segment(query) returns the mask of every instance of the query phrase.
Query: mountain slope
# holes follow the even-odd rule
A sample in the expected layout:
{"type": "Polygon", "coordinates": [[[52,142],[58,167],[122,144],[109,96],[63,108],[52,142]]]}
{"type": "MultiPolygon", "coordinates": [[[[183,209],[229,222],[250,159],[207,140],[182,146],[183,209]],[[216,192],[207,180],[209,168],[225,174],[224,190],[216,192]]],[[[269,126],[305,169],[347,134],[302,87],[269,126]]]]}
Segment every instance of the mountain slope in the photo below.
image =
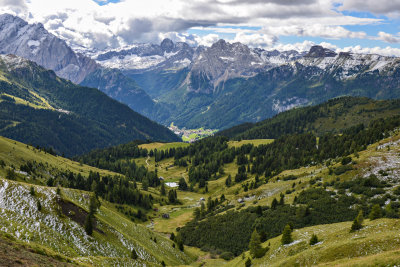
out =
{"type": "Polygon", "coordinates": [[[14,56],[1,56],[0,68],[1,82],[0,92],[4,95],[0,104],[2,126],[0,133],[5,136],[29,143],[47,147],[51,146],[59,152],[69,155],[84,153],[92,149],[130,141],[136,139],[155,139],[167,141],[174,141],[179,139],[166,128],[155,123],[131,110],[126,106],[110,98],[96,89],[78,86],[68,81],[58,78],[52,71],[48,71],[38,66],[34,63],[14,56]]]}
{"type": "Polygon", "coordinates": [[[75,53],[65,42],[47,31],[42,24],[30,24],[18,17],[3,13],[0,17],[0,54],[13,54],[30,60],[45,68],[53,70],[60,77],[70,80],[75,83],[90,87],[94,87],[102,91],[113,98],[128,105],[134,110],[138,112],[143,113],[148,110],[155,109],[154,103],[146,93],[131,79],[122,74],[119,70],[101,66],[92,59],[79,53],[75,53]]]}
{"type": "MultiPolygon", "coordinates": [[[[294,107],[318,104],[332,98],[345,95],[370,97],[376,99],[390,99],[400,97],[399,73],[400,63],[399,58],[366,54],[344,53],[336,53],[320,46],[314,46],[307,52],[299,53],[295,51],[270,51],[250,48],[240,43],[231,44],[221,39],[210,47],[197,47],[189,58],[190,64],[175,68],[167,64],[169,59],[164,57],[157,62],[156,58],[160,46],[154,45],[138,45],[131,49],[115,51],[97,55],[98,64],[106,64],[112,55],[115,60],[118,56],[119,63],[125,74],[138,81],[142,88],[157,99],[157,104],[167,108],[169,116],[162,117],[156,114],[148,114],[154,119],[165,124],[173,122],[178,126],[192,128],[204,127],[218,129],[225,129],[244,122],[257,122],[294,107]],[[140,65],[141,60],[148,62],[152,67],[143,67],[148,63],[140,65]],[[129,64],[130,60],[139,64],[129,64]]],[[[180,50],[175,47],[177,55],[183,54],[184,49],[180,50]]]]}
{"type": "MultiPolygon", "coordinates": [[[[114,173],[97,169],[60,157],[53,156],[28,145],[0,137],[0,159],[2,163],[0,167],[0,174],[5,174],[8,179],[0,178],[0,207],[2,214],[0,221],[2,226],[0,235],[8,236],[11,241],[18,240],[18,244],[29,243],[28,248],[33,247],[32,251],[64,261],[86,265],[103,266],[120,265],[133,266],[160,266],[163,260],[167,265],[177,265],[186,264],[193,261],[188,255],[172,245],[172,241],[142,225],[136,223],[118,210],[115,204],[101,199],[101,206],[95,215],[93,235],[89,235],[85,232],[84,223],[85,219],[88,215],[91,192],[68,188],[61,186],[73,176],[80,175],[85,183],[91,174],[99,172],[101,177],[109,182],[120,179],[114,173]],[[57,177],[57,187],[43,186],[48,178],[57,177]],[[133,260],[131,250],[136,250],[138,258],[133,260]],[[29,170],[21,171],[27,165],[31,166],[29,170]],[[9,176],[10,171],[14,173],[13,177],[9,176]],[[68,173],[68,178],[62,174],[68,173]]],[[[136,213],[137,206],[129,205],[118,205],[136,213]]],[[[15,259],[25,260],[22,255],[15,259]]],[[[0,252],[0,262],[3,256],[0,252]]]]}
{"type": "Polygon", "coordinates": [[[366,98],[352,97],[340,97],[315,106],[296,108],[278,114],[272,118],[254,124],[248,123],[236,126],[219,132],[217,135],[225,136],[235,139],[246,139],[277,138],[286,134],[312,132],[319,135],[329,132],[338,133],[349,127],[362,123],[366,125],[372,120],[400,114],[400,100],[374,100],[366,98]]]}
{"type": "MultiPolygon", "coordinates": [[[[365,228],[356,232],[350,233],[351,222],[339,223],[309,227],[295,230],[293,236],[295,240],[292,244],[286,245],[281,245],[281,236],[269,240],[262,245],[267,248],[270,243],[270,249],[264,257],[252,260],[253,266],[295,266],[293,265],[308,266],[314,265],[323,266],[394,266],[400,263],[399,248],[397,240],[399,219],[380,219],[375,221],[369,221],[365,222],[365,228]],[[312,234],[316,234],[321,241],[317,244],[312,246],[308,244],[312,234]]],[[[231,262],[229,262],[230,266],[243,266],[245,260],[239,257],[231,262]]],[[[250,253],[246,253],[246,257],[250,257],[250,253]]]]}

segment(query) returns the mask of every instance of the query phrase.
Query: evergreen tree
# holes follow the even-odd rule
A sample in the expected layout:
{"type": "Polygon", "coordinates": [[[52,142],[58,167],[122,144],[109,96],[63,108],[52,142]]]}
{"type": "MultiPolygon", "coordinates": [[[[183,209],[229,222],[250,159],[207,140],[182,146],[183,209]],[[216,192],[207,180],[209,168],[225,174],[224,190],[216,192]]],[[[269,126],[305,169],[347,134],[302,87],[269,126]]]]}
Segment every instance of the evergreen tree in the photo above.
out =
{"type": "Polygon", "coordinates": [[[179,190],[186,191],[188,188],[188,186],[184,178],[180,178],[178,185],[179,185],[178,188],[179,186],[179,190]]]}
{"type": "Polygon", "coordinates": [[[385,206],[385,216],[389,218],[398,218],[398,215],[392,207],[391,203],[389,203],[389,204],[385,206]]]}
{"type": "Polygon", "coordinates": [[[226,179],[225,184],[228,188],[229,187],[232,185],[232,179],[230,173],[226,179]]]}
{"type": "Polygon", "coordinates": [[[173,233],[171,233],[170,238],[170,240],[175,241],[175,234],[173,233]]]}
{"type": "Polygon", "coordinates": [[[85,230],[88,235],[92,235],[93,231],[93,228],[92,215],[90,212],[86,217],[85,223],[84,228],[85,226],[85,230]]]}
{"type": "Polygon", "coordinates": [[[252,263],[250,258],[247,258],[246,262],[245,263],[245,267],[251,267],[252,263]]]}
{"type": "Polygon", "coordinates": [[[374,220],[382,217],[382,211],[380,206],[378,205],[380,204],[375,204],[372,208],[371,213],[370,211],[369,218],[370,220],[374,220]]]}
{"type": "Polygon", "coordinates": [[[131,254],[131,258],[135,260],[139,257],[138,256],[137,253],[135,249],[132,249],[131,254]]]}
{"type": "Polygon", "coordinates": [[[319,241],[317,235],[313,234],[310,240],[309,244],[312,245],[317,244],[319,241]]]}
{"type": "Polygon", "coordinates": [[[100,200],[99,202],[98,198],[96,194],[93,194],[90,199],[89,208],[89,213],[93,215],[97,212],[98,209],[101,205],[100,200]]]}
{"type": "Polygon", "coordinates": [[[169,203],[174,204],[172,203],[176,203],[177,200],[176,195],[176,191],[172,189],[168,192],[168,197],[169,203]]]}
{"type": "Polygon", "coordinates": [[[33,197],[35,194],[35,190],[33,186],[31,186],[30,189],[30,193],[33,197]]]}
{"type": "Polygon", "coordinates": [[[271,204],[271,209],[275,210],[278,204],[278,200],[277,202],[276,198],[274,198],[271,204]]]}
{"type": "Polygon", "coordinates": [[[364,218],[363,219],[363,214],[362,210],[360,210],[357,217],[355,218],[351,227],[351,231],[355,231],[360,229],[364,226],[362,225],[364,218]]]}
{"type": "Polygon", "coordinates": [[[264,250],[261,245],[261,241],[260,236],[255,228],[251,236],[251,238],[249,244],[250,254],[251,254],[253,258],[259,258],[265,255],[264,250]]]}
{"type": "Polygon", "coordinates": [[[293,242],[292,235],[291,237],[292,230],[289,224],[287,224],[284,229],[282,235],[281,243],[284,245],[287,244],[291,244],[289,243],[293,242]]]}
{"type": "Polygon", "coordinates": [[[281,192],[280,197],[279,205],[284,205],[284,196],[281,192]]]}
{"type": "Polygon", "coordinates": [[[167,195],[166,194],[166,191],[164,182],[161,182],[160,194],[163,196],[167,195]]]}

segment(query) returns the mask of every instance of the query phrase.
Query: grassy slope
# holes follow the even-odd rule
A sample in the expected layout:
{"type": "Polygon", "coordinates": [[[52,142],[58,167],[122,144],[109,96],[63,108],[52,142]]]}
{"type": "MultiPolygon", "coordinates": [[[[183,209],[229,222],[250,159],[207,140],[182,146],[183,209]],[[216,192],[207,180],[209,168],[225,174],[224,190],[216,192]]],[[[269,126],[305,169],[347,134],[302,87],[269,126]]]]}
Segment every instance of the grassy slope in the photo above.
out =
{"type": "MultiPolygon", "coordinates": [[[[128,264],[132,266],[146,264],[154,267],[162,261],[168,264],[177,265],[192,262],[192,257],[172,247],[172,242],[163,235],[152,232],[148,227],[134,223],[118,212],[113,204],[104,201],[96,217],[98,221],[98,228],[102,231],[95,231],[92,238],[86,235],[82,226],[61,213],[55,188],[35,185],[24,183],[30,179],[20,174],[19,181],[11,181],[3,179],[6,168],[0,168],[0,211],[2,215],[0,221],[2,231],[19,240],[35,244],[45,249],[45,255],[59,255],[60,259],[65,258],[75,263],[101,265],[128,264]],[[130,259],[130,252],[133,247],[139,255],[139,260],[135,261],[130,259]],[[29,192],[32,185],[36,192],[33,197],[29,192]],[[43,210],[38,210],[37,205],[40,201],[43,210]],[[152,241],[156,238],[157,242],[152,241]]],[[[101,170],[38,151],[31,146],[0,137],[0,159],[4,160],[8,167],[12,164],[16,167],[29,160],[50,164],[49,168],[56,168],[80,172],[85,176],[91,171],[99,171],[103,176],[112,172],[101,170]]],[[[88,211],[89,193],[84,191],[61,188],[61,198],[71,202],[82,209],[88,211]]]]}
{"type": "MultiPolygon", "coordinates": [[[[329,175],[328,169],[325,165],[307,166],[297,169],[291,170],[287,170],[272,178],[269,183],[263,185],[256,189],[244,192],[241,184],[236,184],[230,187],[225,187],[225,179],[230,173],[233,177],[237,171],[237,165],[234,163],[224,165],[225,174],[217,180],[209,181],[208,186],[209,190],[208,194],[201,190],[197,193],[185,192],[178,191],[178,196],[182,201],[184,205],[176,206],[167,205],[159,207],[161,212],[170,214],[170,219],[166,220],[159,217],[154,219],[155,224],[154,229],[160,232],[173,232],[177,226],[182,226],[191,219],[194,208],[200,204],[200,197],[208,198],[210,196],[214,198],[224,194],[230,203],[235,205],[238,209],[241,205],[236,201],[240,198],[251,197],[244,203],[244,207],[256,205],[269,205],[274,198],[279,198],[279,194],[291,189],[294,182],[296,183],[294,188],[295,192],[285,195],[285,199],[286,203],[292,203],[293,199],[297,195],[304,189],[310,187],[309,181],[318,177],[322,177],[321,182],[329,182],[337,179],[337,175],[329,175]],[[295,181],[283,181],[282,178],[290,175],[294,175],[298,177],[295,181]]],[[[357,159],[353,154],[353,158],[358,162],[354,166],[355,169],[340,175],[341,180],[346,180],[351,179],[357,175],[366,176],[370,173],[377,174],[379,170],[393,169],[395,174],[396,169],[400,169],[400,164],[397,163],[396,157],[400,152],[400,134],[395,135],[380,142],[369,146],[367,150],[360,152],[357,159]],[[386,148],[390,145],[390,151],[386,148]]],[[[158,163],[157,168],[160,174],[168,181],[176,181],[181,177],[188,178],[186,169],[181,167],[170,167],[173,163],[173,159],[167,159],[158,163]]],[[[207,260],[200,260],[193,265],[203,262],[215,266],[224,265],[226,262],[222,260],[209,260],[210,255],[201,251],[194,249],[195,253],[202,259],[207,260]]],[[[265,140],[247,141],[241,143],[264,143],[269,141],[265,140]]],[[[154,158],[149,158],[150,168],[154,170],[154,158]]],[[[333,161],[331,167],[334,168],[340,166],[340,160],[337,162],[333,161]]],[[[389,258],[396,258],[394,251],[389,258]]],[[[254,180],[254,176],[251,176],[248,181],[254,180]]],[[[144,159],[138,159],[139,162],[144,162],[144,159]]],[[[229,145],[236,145],[232,141],[229,145]]],[[[333,190],[333,188],[328,187],[328,189],[333,190]]],[[[343,223],[346,225],[351,223],[343,223]]]]}
{"type": "MultiPolygon", "coordinates": [[[[399,234],[400,220],[396,219],[381,219],[371,222],[367,219],[364,223],[367,227],[359,232],[349,233],[351,222],[315,226],[302,229],[295,229],[293,236],[295,241],[300,239],[300,243],[287,247],[280,246],[280,236],[263,243],[264,247],[271,243],[271,250],[261,259],[253,260],[254,266],[309,266],[313,265],[334,266],[392,266],[400,263],[400,238],[399,234]],[[308,242],[314,232],[324,242],[320,245],[309,247],[308,242]]],[[[339,176],[329,175],[327,167],[321,165],[304,167],[298,169],[285,171],[271,179],[271,182],[256,189],[245,192],[241,191],[236,195],[236,191],[242,186],[236,185],[227,189],[221,182],[216,188],[231,200],[242,197],[255,195],[259,199],[255,202],[246,200],[245,206],[260,205],[270,205],[273,198],[278,198],[280,193],[284,193],[287,189],[292,188],[292,183],[296,181],[295,192],[285,196],[285,203],[292,203],[295,196],[299,194],[303,189],[310,187],[309,181],[318,177],[322,177],[321,182],[329,182],[339,177],[343,180],[348,180],[358,176],[367,177],[371,172],[379,176],[379,170],[384,170],[390,173],[388,177],[396,179],[397,172],[400,168],[398,157],[400,150],[400,134],[396,133],[395,135],[369,146],[367,150],[360,152],[358,158],[353,157],[358,163],[354,165],[354,169],[339,176]],[[278,179],[288,175],[294,175],[299,178],[294,181],[284,181],[278,179]]],[[[197,266],[204,264],[204,266],[243,266],[245,261],[240,256],[231,261],[227,262],[221,259],[212,259],[204,255],[204,260],[200,260],[192,265],[197,266]]],[[[331,167],[337,167],[341,164],[333,162],[331,167]]],[[[210,182],[210,184],[217,184],[219,180],[210,182]]],[[[335,190],[328,186],[327,190],[335,190]]],[[[245,257],[250,256],[247,251],[245,257]]]]}
{"type": "MultiPolygon", "coordinates": [[[[399,235],[400,219],[379,219],[372,221],[366,220],[364,223],[365,227],[359,231],[350,233],[351,222],[347,222],[309,227],[295,230],[292,235],[295,242],[285,246],[281,245],[281,236],[266,241],[263,245],[265,248],[270,243],[270,249],[265,256],[259,259],[252,259],[253,266],[310,266],[314,265],[329,266],[336,266],[340,265],[345,266],[392,266],[400,263],[399,243],[400,239],[399,235]],[[316,234],[321,241],[312,247],[308,244],[312,234],[316,234]]],[[[228,266],[243,266],[245,261],[240,256],[230,262],[228,266]]],[[[245,252],[245,258],[249,257],[249,253],[245,252]]],[[[208,264],[212,264],[211,260],[208,264]]]]}
{"type": "MultiPolygon", "coordinates": [[[[337,175],[328,175],[328,169],[325,165],[308,166],[293,170],[288,170],[272,178],[269,183],[263,185],[256,189],[244,192],[240,183],[228,188],[223,184],[228,174],[234,175],[238,171],[235,163],[225,165],[226,174],[213,181],[209,181],[209,190],[208,194],[201,190],[197,193],[178,191],[178,196],[183,205],[155,205],[160,210],[151,214],[154,224],[147,222],[142,226],[133,224],[122,215],[116,212],[113,205],[104,202],[97,217],[107,226],[112,225],[112,230],[106,227],[107,239],[103,239],[100,234],[95,233],[95,237],[104,242],[110,242],[116,247],[123,257],[127,257],[129,252],[125,247],[121,246],[115,231],[124,234],[126,242],[131,242],[132,246],[137,244],[142,250],[147,260],[158,261],[162,259],[171,264],[179,264],[191,262],[187,255],[183,259],[174,254],[175,250],[169,251],[170,241],[163,239],[156,244],[150,240],[150,236],[157,236],[157,240],[161,240],[162,236],[147,229],[153,229],[157,232],[164,233],[174,232],[177,227],[182,226],[191,219],[194,208],[200,204],[199,198],[218,197],[223,193],[230,203],[239,208],[238,198],[254,197],[245,202],[244,206],[261,205],[269,205],[274,197],[278,197],[280,193],[292,188],[292,184],[296,181],[295,192],[285,196],[286,203],[291,203],[293,199],[301,190],[310,186],[309,181],[321,176],[323,182],[328,182],[337,178],[337,175]],[[282,176],[293,175],[299,177],[294,181],[282,181],[282,176]],[[170,219],[161,218],[162,213],[170,213],[170,219]],[[159,243],[163,244],[161,250],[155,246],[159,243]],[[158,251],[157,255],[151,255],[153,251],[158,251]]],[[[400,165],[396,160],[400,151],[400,134],[396,135],[369,146],[367,150],[359,153],[359,158],[352,157],[357,161],[355,169],[339,176],[343,180],[350,179],[357,175],[366,175],[371,172],[376,173],[382,169],[400,169],[400,165]],[[390,151],[386,147],[390,145],[390,151]]],[[[302,247],[304,243],[293,244],[293,248],[300,249],[288,258],[286,254],[279,254],[279,259],[272,260],[266,259],[274,250],[281,251],[279,237],[270,241],[272,248],[265,258],[255,261],[256,264],[274,264],[278,265],[285,264],[289,266],[298,259],[303,260],[308,257],[311,250],[302,247]],[[287,262],[279,261],[284,257],[287,262]]],[[[332,233],[325,229],[342,230],[344,237],[343,242],[346,244],[347,232],[351,222],[323,226],[314,226],[309,229],[319,229],[318,236],[327,241],[323,243],[328,247],[325,258],[317,259],[319,263],[334,264],[346,264],[349,259],[329,258],[329,250],[334,248],[330,240],[332,233]]],[[[171,167],[174,159],[167,159],[157,163],[158,173],[168,181],[176,181],[181,177],[188,178],[185,167],[171,167]]],[[[200,257],[193,265],[198,265],[204,263],[210,266],[231,266],[236,264],[240,267],[244,263],[239,256],[231,262],[226,262],[221,259],[214,260],[210,259],[210,255],[195,248],[187,248],[189,253],[200,257]]],[[[350,261],[360,265],[366,261],[398,260],[396,249],[400,248],[397,241],[397,247],[385,247],[382,251],[388,251],[384,256],[369,254],[367,259],[353,259],[350,261]]],[[[6,159],[15,151],[32,157],[38,153],[22,144],[2,138],[2,142],[8,142],[9,150],[2,156],[6,159]]],[[[106,261],[110,264],[121,259],[118,257],[104,258],[100,252],[92,256],[88,255],[71,258],[83,263],[93,261],[98,263],[106,261]]],[[[85,209],[88,200],[82,196],[82,192],[68,189],[63,191],[63,196],[85,209]]],[[[55,158],[47,154],[40,152],[44,156],[49,157],[48,161],[54,161],[56,165],[60,157],[55,158]]],[[[294,232],[295,239],[299,239],[304,230],[300,229],[294,232]]],[[[154,157],[148,160],[150,170],[155,168],[154,157]]],[[[89,167],[75,163],[76,169],[82,168],[87,172],[89,167]]],[[[150,193],[158,194],[158,189],[149,188],[150,193]]],[[[374,235],[371,242],[378,242],[379,235],[374,235]]],[[[156,144],[148,144],[151,146],[160,148],[164,145],[156,144]]],[[[135,160],[145,165],[145,158],[135,160]]],[[[332,167],[340,166],[340,163],[333,162],[332,167]]],[[[179,144],[167,144],[172,147],[179,144]]],[[[391,236],[382,235],[384,239],[391,236]]],[[[308,236],[302,238],[308,241],[308,236]]],[[[250,177],[249,182],[255,177],[250,177]]],[[[362,240],[369,240],[367,237],[362,240]]]]}
{"type": "MultiPolygon", "coordinates": [[[[86,165],[81,164],[77,162],[58,156],[56,157],[48,153],[40,151],[35,148],[19,142],[4,137],[0,137],[0,159],[5,161],[6,165],[13,165],[18,168],[22,164],[26,163],[28,161],[35,161],[39,163],[48,164],[49,168],[56,168],[62,170],[69,170],[76,173],[80,173],[86,177],[90,171],[98,172],[102,175],[114,175],[116,174],[106,170],[103,170],[86,165]]],[[[0,168],[0,176],[1,174],[5,175],[5,170],[0,168]]]]}

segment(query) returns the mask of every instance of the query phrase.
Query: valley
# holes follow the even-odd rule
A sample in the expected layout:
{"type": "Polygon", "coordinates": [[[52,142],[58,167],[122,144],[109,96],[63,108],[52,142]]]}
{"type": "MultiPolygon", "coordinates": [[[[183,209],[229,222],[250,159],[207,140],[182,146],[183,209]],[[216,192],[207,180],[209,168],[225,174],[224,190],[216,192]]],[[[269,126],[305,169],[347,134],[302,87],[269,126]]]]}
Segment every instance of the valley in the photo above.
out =
{"type": "Polygon", "coordinates": [[[209,137],[214,135],[219,130],[205,129],[201,128],[197,129],[185,129],[187,128],[180,129],[172,123],[171,124],[168,128],[178,136],[182,138],[182,141],[192,143],[199,140],[203,138],[209,137]]]}
{"type": "Polygon", "coordinates": [[[53,0],[45,4],[50,7],[31,9],[37,2],[33,0],[1,3],[0,15],[0,266],[190,266],[194,267],[317,266],[400,266],[400,50],[394,46],[400,42],[399,33],[383,33],[383,28],[397,28],[397,12],[384,16],[378,11],[353,10],[344,3],[299,1],[247,1],[245,7],[241,1],[203,1],[163,3],[151,1],[134,6],[133,1],[79,1],[79,9],[52,6],[53,0]],[[352,31],[370,24],[375,28],[357,32],[352,31]],[[380,42],[391,43],[386,47],[371,47],[380,42]],[[347,46],[357,38],[357,45],[347,46]],[[306,16],[309,24],[301,25],[306,16]]]}

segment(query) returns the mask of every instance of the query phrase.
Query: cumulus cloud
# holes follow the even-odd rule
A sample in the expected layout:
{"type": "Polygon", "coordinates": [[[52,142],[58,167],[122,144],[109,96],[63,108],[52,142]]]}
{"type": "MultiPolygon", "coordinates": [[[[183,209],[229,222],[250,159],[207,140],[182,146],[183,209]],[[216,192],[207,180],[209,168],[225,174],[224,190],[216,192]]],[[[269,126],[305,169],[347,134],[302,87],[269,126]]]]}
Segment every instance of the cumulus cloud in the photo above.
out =
{"type": "MultiPolygon", "coordinates": [[[[239,41],[252,46],[270,47],[276,45],[280,36],[292,36],[317,37],[333,39],[348,38],[371,38],[363,31],[351,31],[345,28],[346,25],[361,25],[382,22],[379,18],[363,18],[346,15],[334,10],[337,0],[195,0],[191,1],[181,0],[148,0],[144,1],[124,0],[117,3],[99,4],[92,0],[0,0],[0,14],[5,12],[16,14],[32,23],[40,22],[49,30],[71,44],[102,49],[108,47],[114,48],[131,44],[137,42],[148,42],[159,43],[163,38],[168,37],[175,41],[185,41],[192,45],[210,45],[219,39],[221,34],[230,34],[234,37],[230,41],[239,41]],[[188,29],[196,29],[205,32],[191,35],[186,33],[188,29]]],[[[398,37],[390,34],[381,33],[374,39],[395,44],[398,37]]],[[[340,9],[354,9],[361,0],[339,0],[343,3],[340,9]]],[[[381,6],[381,11],[372,5],[372,1],[366,0],[368,8],[375,8],[376,12],[385,12],[381,6]]],[[[392,9],[397,7],[391,4],[392,9]]]]}
{"type": "Polygon", "coordinates": [[[363,11],[370,12],[375,14],[382,15],[398,17],[400,14],[400,1],[394,0],[381,0],[378,2],[375,0],[341,0],[342,6],[340,6],[340,10],[363,11]]]}
{"type": "Polygon", "coordinates": [[[400,37],[398,34],[397,36],[384,32],[379,32],[378,35],[378,37],[374,39],[385,41],[383,42],[394,43],[400,43],[400,37]]]}
{"type": "Polygon", "coordinates": [[[314,24],[310,25],[293,25],[287,26],[267,27],[262,30],[267,33],[276,35],[293,36],[300,36],[319,37],[335,39],[346,38],[366,38],[367,34],[364,32],[353,32],[346,29],[341,26],[334,26],[318,24],[314,24]]]}
{"type": "Polygon", "coordinates": [[[248,34],[241,32],[235,35],[234,42],[240,42],[247,45],[251,47],[261,47],[263,48],[270,47],[275,44],[278,40],[277,36],[262,34],[257,33],[253,34],[248,34]]]}

